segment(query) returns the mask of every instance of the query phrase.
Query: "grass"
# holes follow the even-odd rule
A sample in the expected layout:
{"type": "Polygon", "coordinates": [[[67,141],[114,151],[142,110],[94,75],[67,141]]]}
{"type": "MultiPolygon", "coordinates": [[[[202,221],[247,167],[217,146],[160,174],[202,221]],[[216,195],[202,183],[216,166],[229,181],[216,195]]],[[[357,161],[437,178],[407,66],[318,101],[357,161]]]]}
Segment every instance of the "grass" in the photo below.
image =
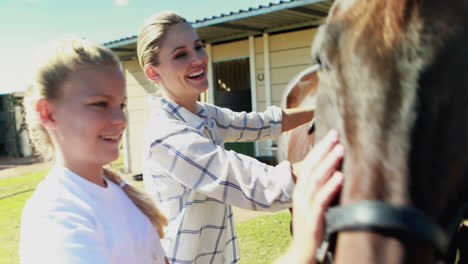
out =
{"type": "Polygon", "coordinates": [[[32,194],[38,183],[44,178],[48,171],[45,168],[44,170],[31,172],[24,172],[17,176],[13,177],[0,178],[0,260],[0,264],[19,263],[18,253],[20,226],[21,212],[27,200],[32,194]]]}
{"type": "MultiPolygon", "coordinates": [[[[23,172],[17,176],[13,177],[0,178],[0,264],[14,264],[19,263],[18,252],[21,215],[22,210],[27,200],[32,194],[38,183],[44,178],[48,171],[48,169],[37,171],[23,172]]],[[[253,264],[272,263],[286,248],[290,240],[289,229],[289,221],[290,217],[288,212],[283,212],[271,215],[262,216],[236,224],[236,229],[238,238],[240,245],[241,257],[240,264],[253,264]]],[[[118,163],[111,166],[116,169],[122,166],[118,163]]]]}
{"type": "Polygon", "coordinates": [[[253,263],[258,264],[264,264],[271,263],[285,251],[291,239],[289,228],[290,214],[287,210],[276,214],[257,217],[240,223],[236,224],[236,230],[238,238],[241,256],[239,264],[249,264],[253,263]]]}

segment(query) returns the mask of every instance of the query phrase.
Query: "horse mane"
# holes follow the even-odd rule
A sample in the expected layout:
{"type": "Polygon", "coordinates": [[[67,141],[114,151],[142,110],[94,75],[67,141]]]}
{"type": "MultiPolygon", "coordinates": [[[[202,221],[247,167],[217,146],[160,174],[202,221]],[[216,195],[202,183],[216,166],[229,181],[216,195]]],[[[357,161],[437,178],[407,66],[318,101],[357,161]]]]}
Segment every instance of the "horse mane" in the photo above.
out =
{"type": "MultiPolygon", "coordinates": [[[[420,0],[388,0],[386,1],[366,1],[366,4],[361,1],[354,1],[353,6],[348,7],[350,11],[343,14],[342,19],[349,21],[353,21],[353,32],[355,40],[361,38],[362,35],[373,34],[378,31],[382,33],[374,36],[376,42],[382,43],[380,49],[391,49],[400,42],[408,25],[412,20],[411,18],[418,17],[420,0]]],[[[336,13],[341,10],[333,10],[336,13]]],[[[337,6],[338,9],[341,7],[337,6]]]]}

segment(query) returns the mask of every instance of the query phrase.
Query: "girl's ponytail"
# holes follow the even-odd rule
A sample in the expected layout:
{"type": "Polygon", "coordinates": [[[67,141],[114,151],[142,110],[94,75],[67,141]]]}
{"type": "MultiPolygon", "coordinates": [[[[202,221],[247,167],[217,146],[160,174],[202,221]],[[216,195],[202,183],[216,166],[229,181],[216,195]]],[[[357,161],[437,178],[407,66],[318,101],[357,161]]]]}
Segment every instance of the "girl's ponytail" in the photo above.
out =
{"type": "MultiPolygon", "coordinates": [[[[125,184],[122,188],[123,190],[132,201],[140,210],[144,214],[146,215],[156,229],[161,239],[164,237],[163,227],[168,224],[168,220],[160,211],[156,206],[150,197],[144,192],[133,186],[129,184],[125,184]]],[[[118,185],[122,184],[123,179],[115,172],[107,168],[104,168],[104,173],[105,177],[113,182],[118,185]]]]}

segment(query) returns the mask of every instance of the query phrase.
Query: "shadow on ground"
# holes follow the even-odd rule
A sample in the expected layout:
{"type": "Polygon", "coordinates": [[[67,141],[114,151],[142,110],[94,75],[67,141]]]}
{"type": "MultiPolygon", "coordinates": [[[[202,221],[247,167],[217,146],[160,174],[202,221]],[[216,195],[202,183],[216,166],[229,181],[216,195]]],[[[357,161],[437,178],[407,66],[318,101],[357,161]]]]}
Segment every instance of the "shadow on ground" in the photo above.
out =
{"type": "Polygon", "coordinates": [[[20,165],[28,165],[37,163],[41,162],[40,158],[38,156],[32,155],[34,156],[26,157],[22,157],[20,158],[16,157],[4,156],[0,156],[0,170],[9,169],[9,168],[13,168],[20,165]]]}

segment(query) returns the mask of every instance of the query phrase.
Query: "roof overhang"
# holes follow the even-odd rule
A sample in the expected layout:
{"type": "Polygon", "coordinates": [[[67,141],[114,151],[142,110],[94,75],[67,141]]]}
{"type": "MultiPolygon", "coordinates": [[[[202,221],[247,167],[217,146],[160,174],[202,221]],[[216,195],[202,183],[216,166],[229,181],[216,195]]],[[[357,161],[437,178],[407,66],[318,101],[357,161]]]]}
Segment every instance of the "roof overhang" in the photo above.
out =
{"type": "MultiPolygon", "coordinates": [[[[264,33],[274,34],[279,32],[290,31],[317,26],[323,22],[334,0],[297,0],[295,1],[282,1],[277,4],[271,4],[267,6],[261,6],[257,8],[251,8],[228,14],[223,14],[219,16],[195,21],[192,25],[203,42],[213,44],[247,38],[249,36],[261,35],[264,33]]],[[[136,56],[136,49],[137,35],[105,43],[103,45],[113,50],[123,60],[134,59],[136,56]]]]}

